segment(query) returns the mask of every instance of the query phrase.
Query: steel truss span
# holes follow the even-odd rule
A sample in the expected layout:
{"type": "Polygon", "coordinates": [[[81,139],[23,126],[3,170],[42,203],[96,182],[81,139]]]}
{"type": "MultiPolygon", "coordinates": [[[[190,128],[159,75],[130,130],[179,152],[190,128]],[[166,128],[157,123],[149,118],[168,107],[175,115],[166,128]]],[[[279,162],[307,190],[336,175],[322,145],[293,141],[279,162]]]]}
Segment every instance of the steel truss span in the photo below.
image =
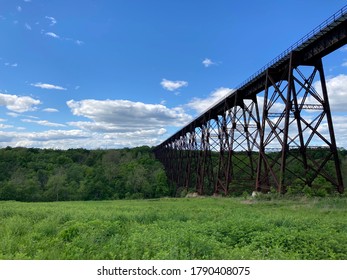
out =
{"type": "Polygon", "coordinates": [[[316,178],[323,178],[335,187],[338,192],[343,193],[344,189],[324,72],[322,58],[336,50],[347,43],[347,5],[340,10],[248,79],[227,96],[154,149],[157,158],[163,163],[169,179],[178,191],[194,191],[200,194],[227,194],[238,191],[242,188],[253,188],[258,191],[268,191],[272,188],[283,194],[291,184],[314,186],[316,178]]]}

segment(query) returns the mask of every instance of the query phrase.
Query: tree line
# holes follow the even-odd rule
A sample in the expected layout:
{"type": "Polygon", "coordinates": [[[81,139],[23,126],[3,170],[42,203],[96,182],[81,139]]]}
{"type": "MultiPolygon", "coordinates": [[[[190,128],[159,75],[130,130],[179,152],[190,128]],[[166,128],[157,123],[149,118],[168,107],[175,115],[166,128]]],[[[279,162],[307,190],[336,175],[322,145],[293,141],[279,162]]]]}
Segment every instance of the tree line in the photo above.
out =
{"type": "MultiPolygon", "coordinates": [[[[9,147],[0,149],[0,200],[35,201],[103,200],[116,199],[145,199],[177,195],[174,184],[169,184],[167,176],[161,163],[155,159],[152,149],[146,146],[129,149],[94,150],[78,149],[61,150],[29,148],[13,148],[9,147]]],[[[245,175],[241,170],[235,170],[235,179],[238,183],[229,185],[230,195],[242,195],[245,191],[251,193],[255,185],[245,185],[240,183],[245,175]]],[[[347,151],[343,149],[339,150],[342,166],[343,181],[347,183],[347,151]]],[[[304,170],[295,160],[290,162],[291,175],[295,174],[299,177],[304,170]]],[[[325,156],[325,151],[317,149],[310,152],[312,158],[319,159],[325,156]]],[[[291,188],[303,190],[304,186],[298,185],[296,178],[290,178],[291,188]]],[[[241,153],[234,161],[235,166],[241,166],[246,162],[241,153]]],[[[210,158],[215,169],[218,165],[218,155],[214,153],[210,158]]],[[[207,184],[204,192],[209,196],[213,191],[213,185],[207,184]]],[[[196,179],[193,174],[192,185],[188,190],[194,192],[196,179]]],[[[332,161],[326,166],[333,175],[332,161]]],[[[319,185],[326,185],[325,181],[320,179],[319,185]]]]}
{"type": "Polygon", "coordinates": [[[153,198],[172,195],[163,166],[154,156],[150,147],[145,146],[131,149],[94,150],[78,149],[61,150],[29,148],[6,148],[0,149],[0,200],[37,201],[97,200],[118,199],[153,198]]]}

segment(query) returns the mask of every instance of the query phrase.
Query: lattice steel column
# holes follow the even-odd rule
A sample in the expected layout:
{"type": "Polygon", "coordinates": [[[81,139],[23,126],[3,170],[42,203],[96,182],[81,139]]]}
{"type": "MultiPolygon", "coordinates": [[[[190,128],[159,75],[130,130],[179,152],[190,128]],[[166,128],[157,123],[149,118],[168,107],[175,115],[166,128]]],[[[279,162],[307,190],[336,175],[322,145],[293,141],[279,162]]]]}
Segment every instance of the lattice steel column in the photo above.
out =
{"type": "Polygon", "coordinates": [[[231,121],[226,112],[218,118],[217,123],[218,127],[219,151],[219,157],[218,170],[215,188],[214,193],[217,194],[222,193],[226,195],[228,194],[228,187],[231,180],[231,166],[232,162],[231,161],[232,151],[230,145],[230,140],[229,129],[231,121]]]}
{"type": "Polygon", "coordinates": [[[331,141],[329,146],[330,148],[331,156],[333,159],[335,164],[336,180],[333,179],[327,174],[330,178],[327,179],[336,186],[339,193],[344,193],[344,188],[341,170],[340,162],[337,149],[335,136],[332,119],[329,101],[324,72],[322,61],[320,58],[316,63],[316,67],[319,71],[321,83],[323,99],[324,101],[323,105],[327,120],[329,131],[330,139],[331,141]]]}
{"type": "Polygon", "coordinates": [[[257,163],[259,147],[260,125],[260,120],[258,104],[256,96],[251,97],[253,98],[243,100],[243,104],[242,106],[243,110],[244,136],[246,140],[247,144],[246,152],[248,158],[250,175],[250,179],[254,182],[257,170],[257,163]]]}
{"type": "Polygon", "coordinates": [[[257,189],[267,190],[271,185],[276,188],[278,192],[285,192],[287,186],[296,180],[300,180],[310,187],[317,177],[321,176],[334,185],[339,192],[343,191],[342,179],[330,110],[323,68],[321,59],[303,66],[302,59],[296,53],[292,53],[288,64],[280,72],[268,69],[266,76],[262,129],[260,148],[260,156],[258,164],[257,189]],[[327,135],[321,133],[319,129],[324,123],[329,131],[327,135]]]}
{"type": "Polygon", "coordinates": [[[200,127],[201,131],[201,142],[198,162],[197,169],[197,178],[196,191],[200,194],[212,193],[214,186],[214,180],[212,159],[212,155],[211,153],[214,146],[213,134],[211,132],[215,129],[211,124],[211,120],[207,117],[204,122],[200,127]]]}

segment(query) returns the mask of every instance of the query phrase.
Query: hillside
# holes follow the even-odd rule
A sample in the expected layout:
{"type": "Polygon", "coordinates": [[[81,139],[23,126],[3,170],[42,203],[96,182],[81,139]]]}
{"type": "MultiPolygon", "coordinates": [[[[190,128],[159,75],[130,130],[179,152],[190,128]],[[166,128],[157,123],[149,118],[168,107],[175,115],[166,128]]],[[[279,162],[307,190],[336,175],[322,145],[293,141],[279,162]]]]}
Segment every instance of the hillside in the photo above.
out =
{"type": "Polygon", "coordinates": [[[97,200],[119,199],[130,198],[152,198],[170,195],[166,175],[160,162],[156,160],[149,147],[141,147],[132,149],[110,150],[95,150],[75,149],[63,150],[20,148],[11,148],[0,149],[0,200],[37,201],[97,200]]]}

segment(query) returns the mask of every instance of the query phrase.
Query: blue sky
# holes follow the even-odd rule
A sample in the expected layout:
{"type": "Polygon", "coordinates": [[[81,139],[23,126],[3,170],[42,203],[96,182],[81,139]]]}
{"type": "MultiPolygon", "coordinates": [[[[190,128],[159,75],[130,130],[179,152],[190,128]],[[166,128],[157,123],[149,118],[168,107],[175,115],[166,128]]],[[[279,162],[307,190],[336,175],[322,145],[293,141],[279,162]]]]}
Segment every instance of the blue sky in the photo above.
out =
{"type": "MultiPolygon", "coordinates": [[[[0,147],[17,146],[64,149],[81,147],[90,149],[103,148],[116,148],[158,144],[180,128],[263,66],[327,18],[345,5],[345,1],[329,0],[307,1],[289,0],[277,1],[186,0],[11,0],[0,0],[0,131],[0,147]]],[[[323,59],[331,99],[338,145],[347,147],[346,107],[347,103],[347,51],[344,47],[323,59]]]]}

